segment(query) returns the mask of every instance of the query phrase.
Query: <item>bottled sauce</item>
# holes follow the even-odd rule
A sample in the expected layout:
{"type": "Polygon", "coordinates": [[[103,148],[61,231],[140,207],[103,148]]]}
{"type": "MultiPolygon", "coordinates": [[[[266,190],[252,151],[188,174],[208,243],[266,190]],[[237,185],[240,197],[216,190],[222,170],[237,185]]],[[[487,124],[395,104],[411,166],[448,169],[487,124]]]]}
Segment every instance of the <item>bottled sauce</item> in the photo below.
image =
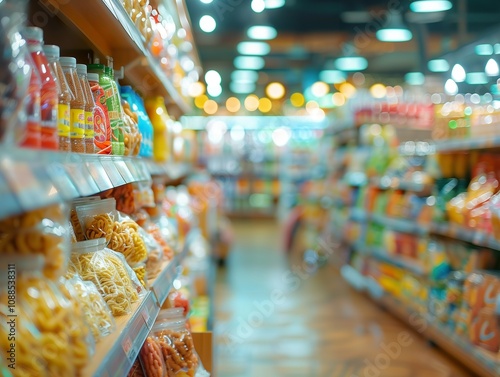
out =
{"type": "Polygon", "coordinates": [[[70,105],[70,135],[71,151],[78,153],[85,153],[85,98],[76,70],[76,59],[72,57],[61,57],[60,62],[66,79],[73,96],[70,105]]]}
{"type": "Polygon", "coordinates": [[[103,88],[111,129],[111,154],[116,155],[123,155],[124,150],[122,128],[121,107],[118,93],[115,93],[114,80],[111,78],[109,68],[101,64],[93,64],[88,66],[88,71],[99,75],[99,85],[103,88]],[[120,134],[122,135],[121,138],[122,143],[120,145],[120,134]]]}
{"type": "Polygon", "coordinates": [[[99,75],[96,73],[88,73],[87,75],[91,90],[94,102],[94,141],[96,152],[99,154],[111,154],[111,130],[110,121],[106,104],[106,98],[105,93],[99,82],[99,75]]]}
{"type": "Polygon", "coordinates": [[[83,64],[77,64],[76,68],[79,79],[84,93],[85,99],[85,151],[87,154],[91,154],[95,153],[94,142],[94,102],[89,83],[87,77],[87,66],[83,64]]]}
{"type": "Polygon", "coordinates": [[[64,151],[71,151],[70,138],[70,104],[73,98],[73,96],[70,90],[63,71],[59,61],[60,53],[59,47],[54,45],[44,45],[43,50],[54,74],[54,78],[58,88],[58,124],[59,146],[59,150],[64,151]]]}
{"type": "Polygon", "coordinates": [[[160,162],[165,162],[169,160],[170,151],[169,144],[169,138],[168,125],[169,119],[167,111],[165,107],[163,98],[159,96],[147,100],[145,101],[146,110],[153,125],[153,159],[160,162]]]}
{"type": "Polygon", "coordinates": [[[28,54],[27,59],[31,68],[31,72],[29,81],[27,97],[26,98],[26,128],[17,128],[15,138],[19,145],[23,147],[35,148],[36,149],[41,148],[41,82],[38,73],[30,56],[28,54]]]}
{"type": "Polygon", "coordinates": [[[41,84],[41,96],[40,102],[41,110],[40,114],[41,138],[41,148],[55,150],[59,149],[59,141],[57,129],[58,91],[56,82],[52,71],[42,48],[43,32],[40,28],[34,27],[25,27],[23,34],[25,38],[35,67],[39,75],[41,84]]]}

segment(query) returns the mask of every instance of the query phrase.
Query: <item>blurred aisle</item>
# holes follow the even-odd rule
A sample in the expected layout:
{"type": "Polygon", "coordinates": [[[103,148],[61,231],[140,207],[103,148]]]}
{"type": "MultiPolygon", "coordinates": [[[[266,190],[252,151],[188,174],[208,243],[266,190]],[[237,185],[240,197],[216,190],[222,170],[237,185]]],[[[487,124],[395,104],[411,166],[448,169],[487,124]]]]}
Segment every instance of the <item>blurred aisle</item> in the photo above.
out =
{"type": "Polygon", "coordinates": [[[215,295],[216,303],[216,346],[215,353],[216,377],[420,377],[458,377],[473,376],[470,372],[460,368],[455,361],[437,349],[429,347],[424,339],[365,298],[351,290],[331,267],[325,267],[313,276],[291,272],[279,250],[280,234],[279,227],[273,222],[260,220],[255,222],[239,222],[235,223],[236,243],[225,270],[219,271],[215,295]]]}

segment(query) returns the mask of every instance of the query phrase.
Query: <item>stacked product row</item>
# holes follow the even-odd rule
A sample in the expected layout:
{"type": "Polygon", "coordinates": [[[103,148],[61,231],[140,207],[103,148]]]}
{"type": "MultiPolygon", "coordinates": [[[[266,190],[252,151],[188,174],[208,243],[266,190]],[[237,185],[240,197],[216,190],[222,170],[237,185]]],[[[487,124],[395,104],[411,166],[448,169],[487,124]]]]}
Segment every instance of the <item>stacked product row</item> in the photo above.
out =
{"type": "MultiPolygon", "coordinates": [[[[185,189],[166,189],[161,185],[134,187],[129,184],[103,193],[98,197],[91,197],[75,200],[70,208],[64,205],[51,206],[8,218],[0,221],[1,245],[0,261],[4,283],[0,285],[1,314],[5,319],[0,328],[0,341],[6,358],[0,358],[0,368],[6,376],[78,376],[88,365],[98,342],[116,330],[115,318],[132,313],[137,305],[146,294],[155,278],[173,258],[190,229],[198,224],[203,215],[195,204],[198,200],[185,189]]],[[[186,319],[176,318],[176,327],[165,327],[155,333],[159,340],[160,335],[176,337],[170,344],[169,352],[196,355],[189,337],[180,325],[186,319]],[[178,341],[184,341],[184,348],[176,349],[178,341]]],[[[180,371],[192,376],[198,367],[195,356],[190,356],[186,363],[170,365],[168,360],[163,360],[170,371],[168,376],[179,375],[180,371]]],[[[183,300],[171,300],[171,306],[177,306],[183,300]]],[[[152,377],[159,374],[145,374],[152,377]]]]}

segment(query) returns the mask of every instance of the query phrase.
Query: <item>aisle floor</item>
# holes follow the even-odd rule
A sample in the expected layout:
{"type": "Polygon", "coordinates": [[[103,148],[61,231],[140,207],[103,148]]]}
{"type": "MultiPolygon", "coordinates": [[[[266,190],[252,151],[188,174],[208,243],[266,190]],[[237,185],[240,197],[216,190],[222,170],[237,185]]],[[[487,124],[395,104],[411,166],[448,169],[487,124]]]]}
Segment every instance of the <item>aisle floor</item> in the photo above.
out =
{"type": "Polygon", "coordinates": [[[293,273],[280,250],[280,231],[276,223],[265,221],[235,223],[235,245],[224,269],[219,270],[215,294],[215,377],[419,377],[457,377],[474,376],[437,348],[430,347],[423,338],[367,299],[351,289],[336,272],[335,268],[326,266],[313,275],[293,273]]]}

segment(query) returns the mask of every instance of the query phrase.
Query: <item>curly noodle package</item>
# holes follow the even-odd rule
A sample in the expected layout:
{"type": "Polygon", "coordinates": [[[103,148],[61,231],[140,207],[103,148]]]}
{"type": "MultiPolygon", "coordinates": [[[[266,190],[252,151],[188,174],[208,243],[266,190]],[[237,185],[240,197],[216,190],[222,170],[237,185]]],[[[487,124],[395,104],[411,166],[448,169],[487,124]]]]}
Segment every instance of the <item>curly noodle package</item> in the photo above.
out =
{"type": "Polygon", "coordinates": [[[51,279],[56,279],[63,274],[66,269],[70,249],[69,234],[67,226],[67,211],[64,205],[58,204],[7,218],[0,221],[0,254],[16,254],[29,255],[38,254],[44,257],[45,265],[44,263],[43,272],[45,276],[51,279]]]}
{"type": "Polygon", "coordinates": [[[76,207],[84,205],[93,202],[102,200],[99,196],[94,196],[90,197],[73,199],[72,206],[70,213],[70,222],[72,226],[72,230],[75,237],[76,241],[83,241],[86,239],[76,211],[76,207]]]}
{"type": "Polygon", "coordinates": [[[155,324],[152,329],[149,338],[155,341],[161,350],[161,353],[166,366],[167,373],[166,377],[179,377],[210,376],[203,367],[199,358],[194,348],[193,340],[191,334],[186,327],[186,319],[175,317],[155,324]]]}
{"type": "Polygon", "coordinates": [[[73,244],[71,260],[76,270],[83,280],[93,282],[108,305],[113,315],[118,316],[127,314],[132,311],[132,304],[139,300],[139,296],[130,276],[128,272],[125,264],[118,254],[106,248],[106,239],[100,239],[84,241],[73,244]]]}

